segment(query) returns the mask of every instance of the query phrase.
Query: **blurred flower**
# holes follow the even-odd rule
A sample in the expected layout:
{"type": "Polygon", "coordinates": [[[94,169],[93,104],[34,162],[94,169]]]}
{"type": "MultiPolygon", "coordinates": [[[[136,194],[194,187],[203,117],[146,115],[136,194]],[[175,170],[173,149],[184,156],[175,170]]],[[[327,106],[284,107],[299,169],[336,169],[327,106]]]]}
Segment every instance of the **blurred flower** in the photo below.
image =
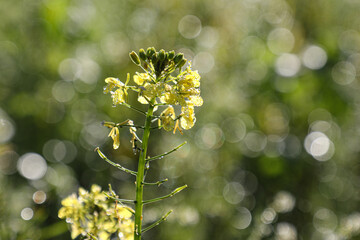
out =
{"type": "Polygon", "coordinates": [[[126,206],[117,204],[110,200],[105,196],[110,194],[103,191],[102,192],[100,187],[96,185],[92,185],[90,193],[81,187],[78,191],[79,195],[78,198],[75,193],[64,199],[61,202],[63,206],[58,213],[59,218],[66,219],[67,222],[71,224],[71,236],[73,240],[80,235],[85,237],[92,236],[96,237],[100,240],[105,240],[110,239],[111,235],[117,232],[123,236],[125,240],[131,240],[133,237],[133,232],[134,224],[131,218],[133,210],[126,206]]]}

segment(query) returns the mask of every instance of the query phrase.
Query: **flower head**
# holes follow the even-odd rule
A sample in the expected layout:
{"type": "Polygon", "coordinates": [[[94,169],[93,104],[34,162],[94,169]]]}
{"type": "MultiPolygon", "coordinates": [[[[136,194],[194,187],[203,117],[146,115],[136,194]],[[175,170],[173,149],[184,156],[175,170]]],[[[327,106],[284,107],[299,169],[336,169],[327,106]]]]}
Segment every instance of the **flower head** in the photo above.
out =
{"type": "MultiPolygon", "coordinates": [[[[149,104],[154,105],[154,112],[161,105],[167,105],[167,108],[160,114],[159,123],[166,131],[177,129],[181,132],[180,126],[184,129],[189,129],[193,127],[196,121],[194,107],[198,107],[203,105],[203,100],[200,94],[200,76],[198,72],[191,69],[191,62],[189,62],[187,67],[183,69],[184,65],[187,61],[181,53],[175,55],[175,51],[166,52],[162,50],[158,52],[153,48],[149,48],[146,52],[142,48],[139,53],[140,59],[134,51],[129,55],[135,64],[141,67],[145,71],[142,73],[137,73],[133,76],[134,86],[127,86],[129,79],[129,75],[125,84],[115,78],[108,78],[104,81],[109,85],[105,88],[105,93],[109,92],[111,93],[114,105],[126,103],[129,89],[138,93],[138,101],[142,104],[149,104]],[[181,113],[177,117],[174,108],[177,105],[181,106],[181,113]],[[173,74],[176,69],[180,69],[178,74],[173,74]]],[[[110,136],[116,136],[115,129],[110,136]]],[[[134,144],[134,137],[132,141],[134,144]]]]}
{"type": "Polygon", "coordinates": [[[116,232],[121,233],[124,237],[125,240],[131,240],[133,236],[134,221],[131,219],[133,210],[126,206],[114,203],[114,202],[108,199],[106,195],[111,195],[103,191],[102,192],[100,187],[94,184],[89,192],[82,188],[78,189],[78,198],[75,193],[66,198],[61,202],[63,206],[58,213],[59,218],[66,219],[67,222],[71,224],[71,236],[73,240],[80,235],[85,236],[89,234],[100,240],[108,240],[112,234],[116,232]]]}

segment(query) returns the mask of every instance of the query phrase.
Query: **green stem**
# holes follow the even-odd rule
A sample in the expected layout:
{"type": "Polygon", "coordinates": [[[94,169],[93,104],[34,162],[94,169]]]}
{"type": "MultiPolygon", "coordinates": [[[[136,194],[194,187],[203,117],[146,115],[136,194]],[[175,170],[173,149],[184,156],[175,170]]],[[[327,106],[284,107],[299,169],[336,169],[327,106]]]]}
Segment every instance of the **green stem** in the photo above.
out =
{"type": "Polygon", "coordinates": [[[187,143],[186,141],[184,142],[173,149],[160,155],[146,159],[147,162],[150,161],[161,159],[165,157],[167,155],[168,155],[177,150],[186,144],[187,143]]]}
{"type": "Polygon", "coordinates": [[[144,206],[146,204],[157,202],[168,198],[173,196],[181,191],[186,188],[187,188],[187,185],[182,185],[184,186],[179,187],[173,191],[169,194],[164,196],[152,199],[143,201],[144,206]]]}
{"type": "Polygon", "coordinates": [[[154,100],[153,100],[151,105],[150,103],[147,111],[142,142],[142,150],[139,157],[138,168],[136,182],[136,190],[135,213],[135,221],[134,240],[141,240],[142,224],[143,199],[144,176],[147,150],[149,137],[150,136],[151,122],[153,116],[154,104],[153,106],[154,100]]]}

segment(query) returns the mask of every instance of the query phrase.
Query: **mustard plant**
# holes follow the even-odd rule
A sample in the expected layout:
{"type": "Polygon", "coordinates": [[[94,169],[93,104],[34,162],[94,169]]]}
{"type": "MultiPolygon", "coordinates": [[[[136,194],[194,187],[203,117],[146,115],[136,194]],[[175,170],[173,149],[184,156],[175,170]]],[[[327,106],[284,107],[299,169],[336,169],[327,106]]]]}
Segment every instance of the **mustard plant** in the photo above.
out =
{"type": "Polygon", "coordinates": [[[183,134],[183,130],[191,129],[196,121],[194,107],[202,106],[203,100],[200,95],[200,75],[191,69],[191,62],[187,62],[182,53],[177,54],[173,51],[166,52],[165,50],[156,51],[152,46],[146,50],[140,49],[138,54],[133,51],[129,54],[130,58],[142,71],[134,73],[131,84],[131,78],[128,72],[125,83],[114,77],[105,78],[104,94],[111,94],[113,107],[119,105],[132,109],[145,117],[144,124],[136,125],[132,119],[127,119],[120,123],[110,122],[103,122],[104,126],[110,129],[109,136],[113,141],[113,148],[118,149],[120,145],[119,135],[122,128],[128,128],[132,137],[130,141],[135,154],[139,152],[137,170],[131,170],[107,158],[98,146],[95,150],[101,158],[113,166],[126,173],[136,177],[135,200],[120,199],[112,189],[108,192],[103,192],[102,197],[106,195],[106,200],[111,200],[116,203],[104,209],[116,215],[109,214],[111,219],[107,222],[109,226],[114,226],[113,222],[115,218],[119,223],[114,228],[109,227],[106,233],[101,232],[105,238],[99,235],[99,231],[91,231],[80,227],[79,221],[83,223],[89,221],[84,217],[74,217],[74,209],[79,208],[79,201],[85,202],[82,192],[85,190],[79,190],[81,200],[76,200],[75,194],[62,201],[63,207],[59,212],[59,217],[68,219],[68,222],[72,223],[72,237],[80,235],[80,233],[90,239],[107,239],[106,234],[118,232],[121,239],[128,239],[128,227],[133,225],[132,235],[134,240],[140,240],[143,233],[158,225],[166,219],[172,210],[163,215],[159,220],[144,228],[142,227],[143,211],[144,205],[157,202],[173,196],[188,186],[186,185],[177,188],[168,194],[154,199],[145,200],[143,194],[144,187],[148,185],[160,185],[168,180],[166,179],[151,183],[146,181],[146,174],[150,166],[150,162],[161,159],[182,147],[186,142],[182,143],[171,150],[156,156],[148,156],[148,144],[151,131],[157,129],[163,129],[170,132],[183,134]],[[138,95],[137,102],[148,106],[146,111],[132,106],[128,101],[128,96],[131,91],[138,95]],[[134,222],[129,222],[128,213],[134,214],[134,222]],[[141,139],[138,135],[139,129],[144,130],[141,139]],[[134,210],[124,204],[134,204],[134,210]]]}

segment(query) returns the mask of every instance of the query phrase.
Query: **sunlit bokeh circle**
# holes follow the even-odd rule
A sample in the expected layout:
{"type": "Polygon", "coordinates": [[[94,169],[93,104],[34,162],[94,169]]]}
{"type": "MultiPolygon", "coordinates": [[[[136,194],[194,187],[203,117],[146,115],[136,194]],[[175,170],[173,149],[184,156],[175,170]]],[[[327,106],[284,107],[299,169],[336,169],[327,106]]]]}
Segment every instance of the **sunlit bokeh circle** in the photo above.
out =
{"type": "Polygon", "coordinates": [[[215,62],[214,58],[211,53],[205,52],[200,52],[194,57],[193,62],[193,67],[196,69],[198,69],[199,73],[206,73],[210,72],[213,68],[215,64],[215,62]]]}
{"type": "Polygon", "coordinates": [[[30,208],[27,207],[27,208],[22,209],[21,214],[20,214],[22,219],[27,221],[32,219],[34,215],[34,211],[30,208]]]}
{"type": "Polygon", "coordinates": [[[57,101],[62,102],[67,102],[71,100],[75,95],[75,91],[73,86],[71,82],[62,81],[58,81],[53,85],[52,92],[53,96],[57,101]]]}
{"type": "Polygon", "coordinates": [[[30,180],[34,180],[41,179],[45,174],[47,170],[47,165],[45,159],[40,155],[36,153],[26,153],[20,157],[17,167],[21,175],[30,180]]]}
{"type": "Polygon", "coordinates": [[[329,209],[325,208],[320,208],[322,209],[317,210],[313,218],[313,224],[316,230],[323,233],[329,233],[333,231],[337,226],[338,225],[338,221],[337,217],[334,213],[334,212],[329,209]]]}
{"type": "Polygon", "coordinates": [[[179,21],[178,28],[179,32],[184,38],[191,39],[196,38],[200,33],[202,28],[200,19],[197,17],[193,15],[186,15],[179,21]]]}
{"type": "Polygon", "coordinates": [[[267,40],[267,44],[271,52],[275,54],[279,54],[286,53],[290,52],[293,48],[295,43],[295,39],[294,36],[288,29],[284,28],[276,28],[269,34],[267,40]]]}
{"type": "Polygon", "coordinates": [[[292,77],[296,75],[299,71],[301,66],[301,63],[297,55],[285,53],[280,56],[277,59],[275,63],[275,69],[278,74],[285,77],[292,77]]]}
{"type": "Polygon", "coordinates": [[[356,76],[356,69],[352,63],[346,61],[343,61],[339,62],[333,67],[332,72],[332,76],[334,81],[340,85],[347,85],[351,83],[355,80],[356,76]]]}
{"type": "Polygon", "coordinates": [[[312,69],[320,69],[326,64],[327,60],[327,54],[325,50],[318,46],[312,45],[308,47],[307,47],[304,52],[302,58],[303,63],[307,68],[312,69]]]}
{"type": "Polygon", "coordinates": [[[36,191],[33,195],[33,201],[37,204],[41,204],[45,202],[47,198],[47,196],[45,192],[40,190],[38,191],[36,191]]]}
{"type": "Polygon", "coordinates": [[[237,209],[237,213],[232,222],[233,227],[240,230],[248,228],[252,221],[252,217],[251,213],[247,208],[243,207],[237,209]]]}
{"type": "Polygon", "coordinates": [[[225,185],[223,192],[223,196],[226,201],[232,204],[237,204],[241,202],[244,199],[245,195],[245,190],[243,186],[240,183],[236,182],[229,182],[229,183],[225,185]]]}
{"type": "Polygon", "coordinates": [[[324,133],[320,132],[311,132],[306,137],[304,142],[305,150],[316,159],[320,161],[325,161],[329,160],[332,156],[334,152],[334,146],[332,142],[324,133]]]}
{"type": "Polygon", "coordinates": [[[0,116],[0,144],[3,143],[7,142],[14,136],[15,132],[15,126],[7,119],[1,117],[1,114],[0,116]]]}
{"type": "Polygon", "coordinates": [[[276,211],[272,208],[265,208],[260,217],[261,221],[265,224],[270,224],[274,221],[277,216],[277,215],[276,211]]]}
{"type": "Polygon", "coordinates": [[[297,231],[294,225],[285,222],[281,222],[277,224],[275,232],[275,239],[278,240],[297,240],[297,231]]]}
{"type": "Polygon", "coordinates": [[[227,142],[234,143],[241,141],[245,137],[246,133],[246,126],[244,122],[241,118],[229,118],[225,120],[224,120],[221,126],[225,136],[225,139],[227,142]]]}

